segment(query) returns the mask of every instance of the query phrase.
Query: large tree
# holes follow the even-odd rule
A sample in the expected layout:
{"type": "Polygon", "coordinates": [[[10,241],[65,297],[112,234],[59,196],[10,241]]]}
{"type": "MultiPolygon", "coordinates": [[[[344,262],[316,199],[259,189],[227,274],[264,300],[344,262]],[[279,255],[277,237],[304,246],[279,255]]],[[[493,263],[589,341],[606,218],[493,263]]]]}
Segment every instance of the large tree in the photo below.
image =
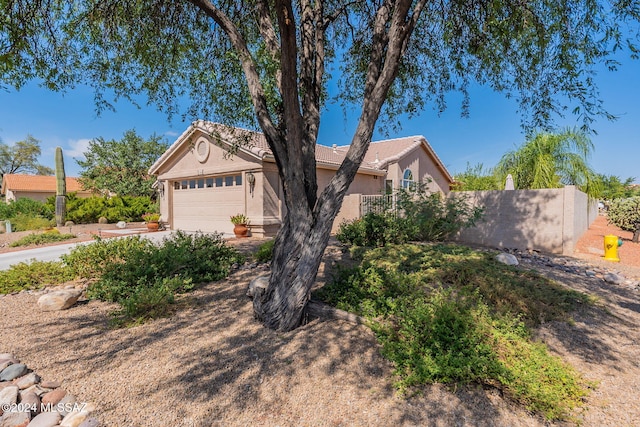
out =
{"type": "Polygon", "coordinates": [[[150,167],[167,149],[168,145],[160,136],[154,135],[146,140],[140,136],[133,130],[129,130],[124,133],[122,140],[106,140],[102,137],[92,140],[84,154],[85,159],[78,159],[77,163],[83,168],[80,174],[80,179],[84,188],[102,193],[114,193],[121,196],[152,196],[154,192],[152,186],[156,178],[147,174],[150,167]]]}
{"type": "Polygon", "coordinates": [[[38,162],[38,158],[41,154],[40,141],[32,136],[28,134],[25,139],[17,142],[13,145],[9,146],[0,141],[0,177],[5,174],[11,174],[20,173],[44,175],[52,175],[54,172],[52,168],[43,165],[38,162]]]}
{"type": "Polygon", "coordinates": [[[135,101],[141,93],[171,115],[185,96],[193,100],[189,115],[220,120],[229,124],[257,125],[263,132],[276,161],[282,183],[286,213],[276,239],[270,280],[266,291],[253,299],[256,316],[270,328],[290,331],[302,322],[305,308],[335,216],[365,154],[379,117],[393,119],[404,113],[414,114],[428,104],[444,110],[446,92],[457,89],[465,95],[463,110],[468,106],[467,89],[474,80],[510,95],[518,95],[525,114],[524,124],[543,126],[569,102],[587,125],[593,116],[603,112],[592,80],[595,65],[604,60],[613,50],[637,41],[638,0],[608,4],[586,0],[491,0],[434,1],[420,0],[218,0],[112,0],[62,1],[0,0],[0,82],[17,87],[33,76],[43,79],[46,86],[56,90],[82,81],[94,85],[99,108],[108,107],[108,90],[135,101]],[[314,154],[322,108],[331,94],[344,105],[359,108],[359,119],[345,159],[325,188],[318,189],[314,154]],[[336,93],[328,94],[327,86],[332,78],[342,86],[336,93]]]}
{"type": "Polygon", "coordinates": [[[593,197],[598,197],[600,189],[600,181],[598,176],[588,164],[588,160],[594,147],[588,136],[583,130],[567,129],[558,133],[544,132],[535,133],[520,147],[503,155],[495,170],[502,183],[508,174],[512,175],[516,189],[533,189],[558,188],[567,185],[575,185],[593,197]]]}

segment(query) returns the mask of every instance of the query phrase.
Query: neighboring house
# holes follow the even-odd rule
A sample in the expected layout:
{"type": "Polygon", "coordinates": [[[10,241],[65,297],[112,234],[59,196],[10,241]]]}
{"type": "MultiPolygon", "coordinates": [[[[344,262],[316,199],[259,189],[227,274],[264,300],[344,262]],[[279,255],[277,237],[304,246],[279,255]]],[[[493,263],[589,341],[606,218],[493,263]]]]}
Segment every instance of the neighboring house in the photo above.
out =
{"type": "MultiPolygon", "coordinates": [[[[279,228],[285,207],[282,201],[282,188],[274,158],[263,134],[204,121],[196,121],[188,128],[150,168],[150,174],[156,175],[162,219],[171,229],[213,231],[231,233],[233,229],[229,216],[240,213],[249,216],[253,236],[273,236],[279,228]],[[235,152],[234,141],[243,143],[235,152]]],[[[424,137],[415,136],[372,143],[356,176],[346,195],[377,195],[391,192],[394,188],[411,186],[415,182],[426,182],[431,190],[448,194],[453,179],[424,137]]],[[[318,188],[321,192],[344,159],[348,146],[316,146],[318,188]]],[[[345,205],[336,220],[359,217],[359,207],[352,204],[345,205]]]]}
{"type": "MultiPolygon", "coordinates": [[[[4,174],[2,180],[2,187],[1,192],[7,203],[22,198],[28,198],[40,201],[45,201],[48,197],[56,195],[56,189],[57,185],[55,176],[32,175],[20,174],[4,174]]],[[[78,180],[72,177],[66,177],[66,189],[67,193],[75,192],[78,197],[90,197],[92,193],[84,190],[78,180]]]]}

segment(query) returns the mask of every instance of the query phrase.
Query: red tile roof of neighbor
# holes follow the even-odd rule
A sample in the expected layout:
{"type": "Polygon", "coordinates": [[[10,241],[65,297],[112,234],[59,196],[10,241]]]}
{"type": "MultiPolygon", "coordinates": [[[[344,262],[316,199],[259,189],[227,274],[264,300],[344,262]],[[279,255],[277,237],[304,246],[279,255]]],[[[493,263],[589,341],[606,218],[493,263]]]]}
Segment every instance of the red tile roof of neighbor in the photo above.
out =
{"type": "MultiPolygon", "coordinates": [[[[6,174],[3,176],[2,189],[2,194],[6,194],[6,190],[17,191],[42,192],[56,192],[56,177],[54,176],[33,175],[19,174],[6,174]]],[[[76,177],[66,177],[66,192],[80,192],[85,191],[76,177]]]]}

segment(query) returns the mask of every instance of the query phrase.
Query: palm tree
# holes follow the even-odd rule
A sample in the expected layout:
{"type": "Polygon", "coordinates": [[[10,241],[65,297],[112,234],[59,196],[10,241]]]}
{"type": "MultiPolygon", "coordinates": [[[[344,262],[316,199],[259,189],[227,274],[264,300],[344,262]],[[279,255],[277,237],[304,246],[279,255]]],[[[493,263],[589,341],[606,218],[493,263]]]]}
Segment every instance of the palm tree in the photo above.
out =
{"type": "Polygon", "coordinates": [[[508,173],[512,175],[516,189],[530,189],[559,188],[565,185],[574,185],[592,197],[597,197],[600,191],[600,187],[598,177],[588,164],[587,160],[594,148],[592,143],[586,133],[578,130],[566,129],[559,133],[538,132],[531,137],[517,150],[506,153],[494,170],[503,183],[508,173]]]}

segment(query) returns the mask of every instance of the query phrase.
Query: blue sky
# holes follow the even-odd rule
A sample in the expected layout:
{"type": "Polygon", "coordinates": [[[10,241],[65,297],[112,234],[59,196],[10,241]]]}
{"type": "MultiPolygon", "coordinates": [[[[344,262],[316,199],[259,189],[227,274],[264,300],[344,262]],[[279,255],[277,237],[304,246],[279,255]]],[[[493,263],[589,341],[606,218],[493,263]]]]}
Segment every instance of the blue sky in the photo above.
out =
{"type": "MultiPolygon", "coordinates": [[[[9,146],[30,134],[41,141],[42,152],[41,163],[52,167],[55,147],[60,145],[64,149],[67,175],[76,176],[79,172],[79,167],[73,158],[80,158],[89,140],[99,137],[119,140],[126,130],[135,128],[139,135],[147,137],[154,133],[165,137],[170,144],[189,125],[176,116],[171,122],[152,105],[139,109],[124,100],[116,104],[116,112],[106,111],[97,117],[91,89],[84,87],[61,93],[51,92],[32,83],[18,91],[0,92],[0,139],[9,146]]],[[[446,112],[440,115],[428,109],[418,117],[403,122],[403,130],[388,135],[392,138],[413,135],[424,135],[452,174],[464,171],[467,164],[483,163],[485,167],[494,166],[505,152],[514,149],[524,141],[516,103],[486,88],[476,87],[471,91],[470,118],[460,118],[460,104],[457,96],[451,95],[446,112]]],[[[592,126],[599,133],[591,137],[596,150],[590,161],[592,167],[599,173],[618,176],[622,178],[633,177],[640,183],[640,62],[627,60],[616,73],[602,71],[597,79],[601,95],[609,112],[620,117],[614,122],[601,118],[592,126]]],[[[320,131],[320,143],[344,145],[349,143],[357,119],[349,117],[346,121],[339,107],[330,106],[330,110],[324,113],[320,131]]],[[[579,125],[574,116],[570,115],[557,123],[559,127],[579,125]]],[[[373,139],[385,139],[380,134],[373,139]]]]}

